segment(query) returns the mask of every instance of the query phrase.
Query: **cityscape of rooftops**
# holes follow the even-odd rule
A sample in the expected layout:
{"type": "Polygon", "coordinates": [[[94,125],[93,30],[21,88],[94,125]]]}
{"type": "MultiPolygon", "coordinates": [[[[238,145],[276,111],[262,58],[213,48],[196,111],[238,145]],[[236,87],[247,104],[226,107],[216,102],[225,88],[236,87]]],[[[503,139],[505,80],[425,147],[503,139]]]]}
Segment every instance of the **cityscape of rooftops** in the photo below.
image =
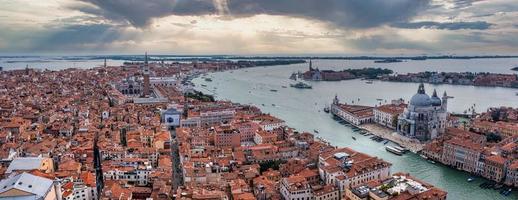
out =
{"type": "Polygon", "coordinates": [[[518,200],[518,0],[167,0],[0,0],[0,200],[254,200],[518,200]]]}

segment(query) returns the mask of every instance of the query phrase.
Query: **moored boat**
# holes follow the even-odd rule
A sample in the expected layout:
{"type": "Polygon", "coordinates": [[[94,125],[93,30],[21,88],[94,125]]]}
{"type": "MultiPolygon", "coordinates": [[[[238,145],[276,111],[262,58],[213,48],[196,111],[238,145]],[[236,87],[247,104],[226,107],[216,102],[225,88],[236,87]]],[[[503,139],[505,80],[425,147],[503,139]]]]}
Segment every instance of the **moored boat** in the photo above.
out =
{"type": "Polygon", "coordinates": [[[406,153],[407,151],[407,149],[403,147],[399,146],[394,146],[393,148],[397,149],[398,150],[403,153],[406,153]]]}
{"type": "Polygon", "coordinates": [[[330,110],[329,106],[326,106],[323,110],[325,111],[323,112],[329,113],[330,111],[330,110]]]}
{"type": "Polygon", "coordinates": [[[397,149],[392,146],[387,146],[385,147],[386,151],[387,151],[396,155],[400,155],[399,156],[403,155],[403,151],[402,153],[401,151],[397,149]]]}

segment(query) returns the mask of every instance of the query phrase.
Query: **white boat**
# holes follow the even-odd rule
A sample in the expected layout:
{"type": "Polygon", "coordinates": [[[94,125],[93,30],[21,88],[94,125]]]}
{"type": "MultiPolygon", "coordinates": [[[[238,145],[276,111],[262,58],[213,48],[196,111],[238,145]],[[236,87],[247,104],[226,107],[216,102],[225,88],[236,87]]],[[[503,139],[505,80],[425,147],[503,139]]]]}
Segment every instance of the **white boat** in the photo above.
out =
{"type": "Polygon", "coordinates": [[[393,148],[397,149],[398,150],[403,153],[404,153],[408,150],[406,148],[399,146],[394,146],[393,148]]]}
{"type": "Polygon", "coordinates": [[[399,156],[403,155],[403,152],[402,152],[394,147],[392,146],[387,146],[385,147],[386,151],[390,152],[396,155],[400,155],[399,156]]]}

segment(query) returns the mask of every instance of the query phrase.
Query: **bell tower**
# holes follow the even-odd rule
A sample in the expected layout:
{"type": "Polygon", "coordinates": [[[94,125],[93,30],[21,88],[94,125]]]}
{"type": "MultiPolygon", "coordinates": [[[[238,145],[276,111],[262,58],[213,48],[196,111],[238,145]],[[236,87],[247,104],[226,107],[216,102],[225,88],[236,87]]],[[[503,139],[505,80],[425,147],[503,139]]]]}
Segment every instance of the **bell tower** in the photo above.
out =
{"type": "Polygon", "coordinates": [[[148,61],[148,56],[146,51],[145,55],[145,59],[144,64],[142,71],[143,77],[143,96],[147,97],[148,96],[150,95],[150,73],[148,61]]]}

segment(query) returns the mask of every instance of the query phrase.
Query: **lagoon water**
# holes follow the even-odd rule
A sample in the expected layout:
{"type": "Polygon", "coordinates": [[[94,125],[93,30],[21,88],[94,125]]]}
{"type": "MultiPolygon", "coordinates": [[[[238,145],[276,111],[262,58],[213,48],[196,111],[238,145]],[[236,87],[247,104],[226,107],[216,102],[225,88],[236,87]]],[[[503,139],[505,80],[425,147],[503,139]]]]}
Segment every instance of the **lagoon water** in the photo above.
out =
{"type": "MultiPolygon", "coordinates": [[[[518,191],[506,198],[494,190],[482,190],[477,186],[484,181],[480,178],[471,183],[467,183],[468,174],[437,164],[432,164],[413,154],[408,154],[401,156],[396,156],[385,151],[383,144],[374,142],[368,138],[355,133],[349,128],[334,121],[329,114],[323,112],[322,108],[331,102],[332,98],[336,95],[344,102],[372,105],[398,98],[408,100],[417,90],[418,83],[396,83],[375,81],[372,85],[360,80],[353,80],[334,82],[312,82],[313,90],[301,90],[288,87],[293,81],[288,79],[289,75],[294,72],[307,70],[307,64],[295,64],[291,65],[252,68],[209,74],[213,82],[207,82],[200,78],[194,80],[198,90],[214,95],[219,99],[225,99],[246,104],[253,104],[261,108],[265,112],[269,113],[285,120],[288,125],[302,131],[312,132],[315,128],[320,132],[317,136],[323,137],[336,146],[347,146],[359,151],[380,157],[392,163],[392,172],[409,172],[414,176],[448,191],[448,199],[459,200],[500,199],[505,200],[518,199],[518,191]],[[351,136],[355,136],[358,140],[352,140],[351,136]],[[274,88],[279,92],[270,92],[274,88]],[[203,88],[201,84],[208,85],[203,88]]],[[[518,64],[518,58],[512,59],[488,59],[411,61],[398,63],[375,63],[371,60],[313,60],[313,66],[322,69],[337,69],[372,67],[389,68],[398,73],[429,71],[462,72],[468,71],[475,72],[514,73],[510,69],[518,64]]],[[[483,111],[492,106],[509,106],[518,107],[518,89],[444,85],[430,85],[425,85],[428,95],[436,88],[440,95],[445,91],[454,98],[449,100],[449,111],[459,113],[473,106],[477,112],[483,111]]],[[[103,60],[85,59],[81,60],[58,57],[0,57],[0,64],[5,70],[22,69],[27,65],[32,68],[56,70],[68,68],[91,68],[103,65],[103,60]]],[[[122,64],[123,60],[108,60],[108,65],[117,66],[122,64]]]]}
{"type": "MultiPolygon", "coordinates": [[[[0,55],[0,67],[3,67],[3,70],[13,70],[24,69],[27,67],[35,69],[47,70],[60,70],[70,68],[84,68],[84,69],[102,66],[104,65],[104,59],[93,59],[87,56],[7,56],[1,57],[0,55]]],[[[107,59],[107,66],[121,66],[124,61],[122,60],[115,60],[107,59]]]]}
{"type": "MultiPolygon", "coordinates": [[[[202,78],[198,78],[193,81],[197,89],[206,93],[213,94],[220,100],[224,99],[246,104],[252,104],[261,108],[264,112],[269,113],[286,121],[288,125],[298,130],[312,132],[316,129],[320,133],[316,135],[328,140],[333,145],[342,147],[346,146],[371,155],[380,157],[392,163],[392,172],[407,172],[416,177],[448,191],[448,199],[461,200],[488,199],[518,199],[518,191],[507,197],[501,196],[497,190],[481,190],[478,185],[485,180],[479,178],[470,184],[466,181],[469,174],[428,162],[416,155],[411,153],[401,156],[397,156],[385,151],[383,144],[375,142],[354,132],[349,128],[334,121],[330,115],[321,110],[331,102],[332,98],[336,95],[344,102],[350,103],[354,102],[365,105],[373,105],[383,102],[398,98],[408,100],[417,90],[418,83],[399,83],[375,81],[370,85],[361,80],[353,80],[334,82],[311,82],[313,89],[305,90],[290,88],[289,84],[294,82],[288,78],[292,72],[307,70],[308,64],[295,64],[294,65],[263,67],[243,69],[232,71],[220,72],[208,75],[214,80],[208,83],[202,78]],[[272,93],[271,88],[279,91],[272,93]],[[350,139],[354,135],[358,140],[350,139]]],[[[313,60],[313,66],[322,69],[338,69],[372,67],[390,68],[398,73],[418,72],[422,71],[479,72],[514,73],[509,69],[518,64],[518,59],[473,59],[469,60],[438,60],[412,61],[397,63],[377,64],[372,61],[313,60]]],[[[484,111],[491,106],[509,106],[518,107],[518,89],[446,85],[435,85],[425,84],[426,92],[431,95],[433,88],[437,90],[441,96],[444,91],[455,98],[449,100],[449,111],[460,113],[473,106],[477,112],[484,111]]]]}

